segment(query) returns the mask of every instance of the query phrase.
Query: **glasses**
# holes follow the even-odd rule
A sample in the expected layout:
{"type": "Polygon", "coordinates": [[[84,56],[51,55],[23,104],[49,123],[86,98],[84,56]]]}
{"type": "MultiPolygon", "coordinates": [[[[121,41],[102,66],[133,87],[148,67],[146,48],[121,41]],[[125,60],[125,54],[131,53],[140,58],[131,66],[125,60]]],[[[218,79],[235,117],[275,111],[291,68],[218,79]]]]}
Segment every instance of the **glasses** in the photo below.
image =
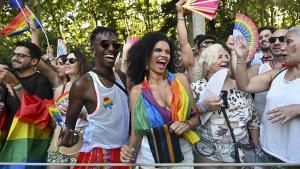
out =
{"type": "Polygon", "coordinates": [[[202,48],[206,48],[216,43],[213,41],[207,41],[205,42],[200,43],[200,46],[198,47],[202,48]]]}
{"type": "Polygon", "coordinates": [[[30,57],[30,56],[25,54],[19,53],[17,53],[13,52],[11,56],[12,57],[16,56],[18,59],[23,59],[25,57],[30,57]]]}
{"type": "Polygon", "coordinates": [[[69,64],[73,64],[78,60],[75,58],[66,58],[64,61],[65,65],[68,61],[69,64]]]}
{"type": "Polygon", "coordinates": [[[284,36],[280,36],[278,37],[270,37],[269,40],[270,43],[275,43],[278,38],[279,42],[283,43],[285,40],[284,36]]]}
{"type": "Polygon", "coordinates": [[[100,43],[101,47],[106,50],[111,46],[109,45],[112,45],[114,49],[119,49],[121,46],[121,44],[117,42],[113,42],[111,43],[107,40],[102,40],[100,43]]]}

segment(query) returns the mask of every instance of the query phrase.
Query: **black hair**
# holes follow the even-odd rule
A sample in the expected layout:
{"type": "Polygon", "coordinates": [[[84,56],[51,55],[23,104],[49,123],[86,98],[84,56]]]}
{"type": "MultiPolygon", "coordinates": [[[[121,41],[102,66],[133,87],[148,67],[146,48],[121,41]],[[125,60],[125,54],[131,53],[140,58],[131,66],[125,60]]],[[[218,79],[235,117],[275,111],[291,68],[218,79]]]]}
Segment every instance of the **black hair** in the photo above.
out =
{"type": "Polygon", "coordinates": [[[197,42],[197,47],[200,48],[200,44],[205,40],[207,39],[211,39],[215,41],[216,43],[217,39],[216,41],[216,36],[215,36],[211,34],[204,34],[206,35],[199,34],[201,35],[197,35],[197,37],[196,37],[198,41],[197,42]]]}
{"type": "MultiPolygon", "coordinates": [[[[70,54],[73,53],[78,61],[79,65],[79,75],[81,76],[85,74],[87,72],[91,70],[90,64],[86,56],[77,48],[70,50],[70,52],[66,57],[70,54]]],[[[61,56],[64,57],[64,55],[61,56]]],[[[63,58],[62,59],[64,62],[63,58]]]]}
{"type": "Polygon", "coordinates": [[[35,58],[39,60],[40,60],[42,54],[40,49],[36,44],[26,41],[20,41],[16,42],[16,47],[27,47],[25,48],[29,49],[29,53],[31,57],[31,58],[35,58]]]}
{"type": "Polygon", "coordinates": [[[270,30],[271,33],[273,33],[277,30],[273,27],[271,26],[264,26],[259,28],[258,29],[258,33],[260,33],[265,30],[270,30]]]}
{"type": "Polygon", "coordinates": [[[148,70],[145,70],[146,65],[148,65],[152,54],[153,49],[157,42],[162,41],[164,41],[168,43],[170,50],[170,58],[169,62],[167,66],[167,70],[171,72],[175,72],[175,47],[173,41],[170,40],[165,34],[158,32],[150,32],[152,33],[148,33],[141,39],[129,49],[126,62],[128,70],[127,71],[127,75],[129,78],[134,84],[135,85],[141,83],[146,75],[148,74],[148,70]]]}
{"type": "Polygon", "coordinates": [[[116,35],[117,36],[118,36],[115,30],[111,28],[108,27],[98,26],[92,31],[92,34],[90,38],[90,43],[92,47],[93,43],[93,42],[96,38],[96,37],[99,33],[102,34],[111,33],[116,35]]]}

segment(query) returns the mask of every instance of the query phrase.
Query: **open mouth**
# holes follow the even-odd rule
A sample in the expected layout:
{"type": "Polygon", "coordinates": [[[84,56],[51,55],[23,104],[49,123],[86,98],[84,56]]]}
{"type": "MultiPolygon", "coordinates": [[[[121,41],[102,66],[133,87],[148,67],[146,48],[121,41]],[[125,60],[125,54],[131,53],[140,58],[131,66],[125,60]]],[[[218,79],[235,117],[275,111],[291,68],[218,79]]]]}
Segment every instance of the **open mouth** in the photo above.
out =
{"type": "Polygon", "coordinates": [[[104,55],[105,59],[109,61],[114,62],[115,60],[115,59],[114,55],[104,55]]]}
{"type": "Polygon", "coordinates": [[[167,61],[162,59],[161,59],[157,61],[157,65],[160,70],[165,70],[167,65],[167,61]]]}

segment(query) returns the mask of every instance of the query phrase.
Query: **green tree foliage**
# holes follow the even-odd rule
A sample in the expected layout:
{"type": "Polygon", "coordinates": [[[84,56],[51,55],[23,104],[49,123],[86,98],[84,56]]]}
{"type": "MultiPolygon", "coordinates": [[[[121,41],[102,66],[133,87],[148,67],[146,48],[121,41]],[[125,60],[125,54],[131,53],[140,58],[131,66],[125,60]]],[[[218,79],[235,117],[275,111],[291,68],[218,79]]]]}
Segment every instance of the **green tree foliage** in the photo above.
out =
{"type": "MultiPolygon", "coordinates": [[[[37,0],[35,1],[30,1],[30,7],[40,19],[43,23],[51,45],[55,46],[59,37],[65,39],[69,47],[78,47],[89,54],[90,52],[90,46],[89,37],[92,30],[98,25],[102,25],[112,27],[116,29],[119,35],[119,39],[123,41],[129,36],[141,36],[147,32],[152,31],[161,31],[176,39],[176,15],[175,4],[178,0],[83,0],[79,1],[71,0],[37,0]]],[[[251,17],[258,27],[268,25],[279,27],[295,25],[300,24],[300,0],[220,0],[220,4],[217,17],[212,21],[206,21],[206,29],[207,33],[216,34],[221,42],[224,42],[232,32],[234,21],[235,13],[239,11],[251,17]]],[[[0,37],[0,58],[8,61],[12,49],[16,40],[26,39],[30,39],[30,33],[28,32],[21,35],[10,37],[0,37]]],[[[0,30],[8,23],[19,13],[19,10],[9,8],[7,1],[0,0],[0,30]]],[[[43,35],[41,32],[41,47],[44,53],[47,45],[43,35]]]]}

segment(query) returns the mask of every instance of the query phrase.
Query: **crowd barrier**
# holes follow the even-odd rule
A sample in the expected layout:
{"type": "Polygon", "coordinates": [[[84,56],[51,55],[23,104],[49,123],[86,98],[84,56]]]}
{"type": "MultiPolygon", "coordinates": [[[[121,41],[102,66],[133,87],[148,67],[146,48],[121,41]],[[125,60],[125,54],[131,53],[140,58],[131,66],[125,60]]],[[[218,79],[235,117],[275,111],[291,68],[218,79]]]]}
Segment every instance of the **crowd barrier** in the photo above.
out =
{"type": "Polygon", "coordinates": [[[299,169],[300,169],[300,163],[162,163],[158,164],[152,163],[147,164],[127,163],[0,163],[0,167],[4,165],[12,165],[33,166],[79,166],[98,167],[119,166],[146,166],[167,167],[175,167],[173,166],[180,167],[194,167],[198,166],[207,167],[222,167],[226,166],[243,167],[247,166],[249,167],[276,166],[286,166],[299,167],[299,169]]]}

